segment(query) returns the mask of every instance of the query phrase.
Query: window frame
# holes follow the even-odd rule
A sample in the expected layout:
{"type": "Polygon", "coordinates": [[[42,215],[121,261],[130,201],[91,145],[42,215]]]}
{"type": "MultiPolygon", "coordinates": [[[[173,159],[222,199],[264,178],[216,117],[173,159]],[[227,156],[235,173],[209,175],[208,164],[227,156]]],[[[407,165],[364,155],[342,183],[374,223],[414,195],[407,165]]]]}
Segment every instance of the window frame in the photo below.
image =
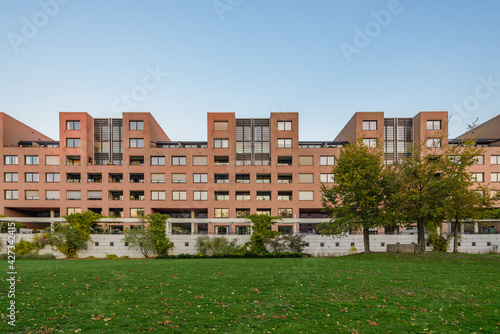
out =
{"type": "Polygon", "coordinates": [[[174,166],[186,166],[187,164],[187,157],[185,156],[172,156],[171,159],[171,165],[174,166]]]}
{"type": "Polygon", "coordinates": [[[292,121],[286,120],[282,120],[284,121],[277,121],[277,130],[280,131],[292,131],[293,127],[292,121]]]}
{"type": "Polygon", "coordinates": [[[214,138],[214,148],[221,149],[229,148],[229,139],[227,138],[214,138]]]}
{"type": "Polygon", "coordinates": [[[377,130],[378,128],[378,124],[377,120],[363,120],[362,123],[362,130],[369,130],[367,131],[377,130]]]}
{"type": "Polygon", "coordinates": [[[144,148],[144,138],[129,138],[129,148],[144,148]]]}
{"type": "Polygon", "coordinates": [[[441,120],[427,120],[426,123],[426,130],[441,130],[442,128],[442,124],[441,120]],[[437,124],[437,128],[436,126],[437,124]]]}
{"type": "Polygon", "coordinates": [[[143,131],[144,129],[144,121],[142,120],[130,120],[129,123],[129,130],[132,131],[143,131]]]}
{"type": "Polygon", "coordinates": [[[277,141],[277,148],[292,148],[293,144],[293,142],[292,138],[278,138],[277,141]]]}
{"type": "Polygon", "coordinates": [[[165,156],[151,156],[150,158],[150,162],[151,166],[165,166],[166,162],[166,160],[165,156]]]}
{"type": "Polygon", "coordinates": [[[80,148],[81,146],[81,139],[79,138],[66,138],[66,147],[69,148],[80,148]]]}
{"type": "Polygon", "coordinates": [[[76,131],[81,130],[81,124],[80,120],[67,120],[66,123],[66,130],[71,131],[76,131]],[[77,125],[77,127],[74,126],[77,125]]]}

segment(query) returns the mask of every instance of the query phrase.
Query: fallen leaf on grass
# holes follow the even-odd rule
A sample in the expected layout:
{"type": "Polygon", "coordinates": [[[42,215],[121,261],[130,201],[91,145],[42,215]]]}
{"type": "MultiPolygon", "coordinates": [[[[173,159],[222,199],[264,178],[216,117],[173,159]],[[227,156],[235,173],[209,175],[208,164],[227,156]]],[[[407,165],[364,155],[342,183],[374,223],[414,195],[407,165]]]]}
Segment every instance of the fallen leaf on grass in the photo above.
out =
{"type": "Polygon", "coordinates": [[[379,324],[373,321],[371,321],[367,320],[368,325],[373,326],[378,326],[379,324]]]}

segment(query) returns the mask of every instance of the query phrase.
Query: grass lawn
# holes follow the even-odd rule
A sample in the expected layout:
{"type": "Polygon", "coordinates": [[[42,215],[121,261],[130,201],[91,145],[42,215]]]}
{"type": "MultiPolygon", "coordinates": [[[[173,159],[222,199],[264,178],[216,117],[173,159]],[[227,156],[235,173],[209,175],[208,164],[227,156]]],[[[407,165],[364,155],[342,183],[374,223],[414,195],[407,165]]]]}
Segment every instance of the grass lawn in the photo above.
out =
{"type": "MultiPolygon", "coordinates": [[[[281,259],[207,259],[185,260],[20,260],[16,262],[17,275],[16,298],[17,320],[15,329],[7,325],[6,319],[0,323],[0,332],[33,333],[130,333],[150,331],[161,333],[215,332],[226,333],[357,333],[500,333],[500,255],[439,254],[413,255],[379,253],[331,258],[281,259]]],[[[7,282],[3,280],[0,296],[2,318],[4,318],[9,300],[5,292],[8,288],[7,282]]],[[[3,260],[4,276],[7,269],[7,260],[3,260]]]]}

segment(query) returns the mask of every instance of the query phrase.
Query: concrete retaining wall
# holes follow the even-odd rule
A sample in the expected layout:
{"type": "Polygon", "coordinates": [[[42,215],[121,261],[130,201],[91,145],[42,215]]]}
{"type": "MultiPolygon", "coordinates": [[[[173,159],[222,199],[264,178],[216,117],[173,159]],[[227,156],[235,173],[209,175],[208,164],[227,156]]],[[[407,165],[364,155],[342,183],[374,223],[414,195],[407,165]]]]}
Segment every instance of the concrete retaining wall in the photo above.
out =
{"type": "MultiPolygon", "coordinates": [[[[364,252],[363,235],[353,235],[343,238],[336,238],[317,235],[306,235],[304,240],[308,243],[303,251],[317,257],[338,256],[364,252]]],[[[92,242],[88,244],[88,249],[79,252],[78,257],[83,258],[91,256],[103,259],[108,254],[114,254],[118,256],[128,256],[132,258],[143,258],[142,252],[134,249],[130,249],[123,243],[123,235],[107,234],[92,235],[92,242]]],[[[500,246],[500,234],[475,234],[473,235],[462,235],[460,241],[459,252],[466,253],[489,253],[496,247],[500,246]]],[[[372,252],[387,252],[387,244],[417,244],[417,235],[370,235],[370,247],[372,252]]],[[[170,239],[174,244],[174,248],[169,254],[196,254],[195,246],[198,235],[170,235],[170,239]]],[[[229,235],[225,236],[229,241],[237,239],[239,244],[250,241],[250,236],[229,235]]],[[[39,253],[53,253],[58,258],[64,258],[63,254],[48,246],[39,253]]],[[[34,235],[30,234],[16,234],[16,243],[22,239],[31,241],[34,235]]],[[[0,253],[6,253],[7,233],[2,233],[0,237],[3,246],[0,253]]],[[[452,238],[448,251],[452,252],[453,240],[452,238]]],[[[427,251],[431,251],[432,247],[427,246],[427,251]]]]}

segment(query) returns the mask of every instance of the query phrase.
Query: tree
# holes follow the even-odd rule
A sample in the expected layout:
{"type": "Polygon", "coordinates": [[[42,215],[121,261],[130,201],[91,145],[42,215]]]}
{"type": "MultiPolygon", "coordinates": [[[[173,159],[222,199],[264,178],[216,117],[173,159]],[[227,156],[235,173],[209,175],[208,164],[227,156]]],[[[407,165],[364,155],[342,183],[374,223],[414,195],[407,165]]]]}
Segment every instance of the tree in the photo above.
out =
{"type": "Polygon", "coordinates": [[[171,217],[164,214],[156,213],[139,217],[142,224],[134,228],[130,228],[125,231],[123,241],[129,244],[129,248],[138,248],[144,256],[148,259],[150,252],[154,252],[158,255],[167,255],[169,249],[173,248],[173,244],[166,236],[166,220],[171,217]]]}
{"type": "Polygon", "coordinates": [[[67,223],[58,223],[53,225],[51,230],[47,232],[47,236],[50,241],[50,244],[56,247],[64,254],[68,257],[75,257],[78,251],[82,249],[87,249],[87,242],[91,240],[90,234],[92,229],[103,216],[91,211],[87,211],[82,213],[76,213],[65,216],[63,216],[67,223]]]}
{"type": "Polygon", "coordinates": [[[475,223],[480,218],[484,216],[485,209],[491,208],[492,200],[489,195],[489,191],[487,187],[483,186],[475,186],[470,174],[470,167],[475,164],[479,155],[483,152],[481,148],[475,147],[475,139],[467,139],[457,146],[447,146],[444,151],[445,157],[442,161],[442,167],[443,185],[445,189],[444,208],[445,219],[453,225],[453,235],[454,239],[453,252],[458,252],[458,230],[461,223],[475,223]]]}
{"type": "Polygon", "coordinates": [[[323,235],[346,235],[352,230],[363,229],[365,254],[370,252],[369,233],[369,228],[382,226],[386,225],[385,214],[385,207],[391,191],[389,170],[384,167],[383,158],[383,153],[380,147],[371,148],[363,144],[362,138],[355,143],[347,145],[342,148],[336,164],[332,169],[335,179],[335,184],[330,187],[324,184],[321,189],[322,195],[322,204],[325,212],[329,214],[330,220],[319,225],[323,235]]]}
{"type": "Polygon", "coordinates": [[[251,251],[258,253],[266,253],[267,251],[265,245],[267,240],[272,239],[279,235],[281,232],[274,231],[270,228],[276,223],[276,220],[281,220],[281,217],[271,216],[266,215],[262,214],[253,214],[246,217],[252,221],[251,251]]]}

